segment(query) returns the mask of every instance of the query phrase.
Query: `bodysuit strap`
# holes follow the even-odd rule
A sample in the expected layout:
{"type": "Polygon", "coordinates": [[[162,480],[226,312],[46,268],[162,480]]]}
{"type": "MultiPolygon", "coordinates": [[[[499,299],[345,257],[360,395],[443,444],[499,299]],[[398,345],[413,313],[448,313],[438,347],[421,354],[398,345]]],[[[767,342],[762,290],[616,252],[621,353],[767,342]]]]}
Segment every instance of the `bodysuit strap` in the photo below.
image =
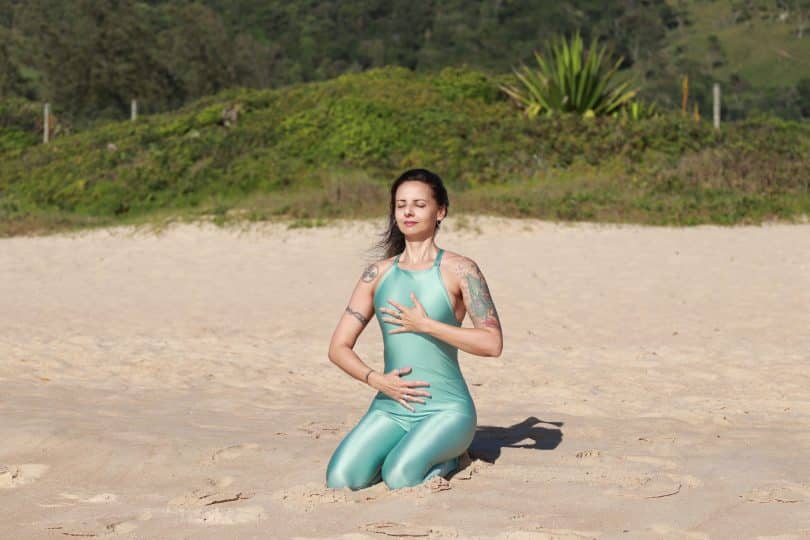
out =
{"type": "MultiPolygon", "coordinates": [[[[438,249],[437,255],[434,261],[433,267],[439,267],[444,250],[441,248],[438,249]]],[[[401,253],[397,254],[393,262],[393,267],[398,267],[398,263],[401,253]]]]}
{"type": "Polygon", "coordinates": [[[437,255],[434,262],[434,267],[439,267],[443,253],[444,250],[441,248],[439,248],[437,255]]]}

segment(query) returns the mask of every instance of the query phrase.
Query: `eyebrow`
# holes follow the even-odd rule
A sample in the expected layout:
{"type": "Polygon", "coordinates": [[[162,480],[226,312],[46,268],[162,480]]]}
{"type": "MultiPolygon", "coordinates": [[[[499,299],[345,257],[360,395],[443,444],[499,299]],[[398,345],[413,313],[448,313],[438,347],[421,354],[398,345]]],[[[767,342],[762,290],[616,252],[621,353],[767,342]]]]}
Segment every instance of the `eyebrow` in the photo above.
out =
{"type": "MultiPolygon", "coordinates": [[[[406,199],[397,199],[396,202],[405,202],[408,200],[406,199]]],[[[418,201],[427,202],[427,200],[425,199],[415,199],[413,200],[418,201]]]]}

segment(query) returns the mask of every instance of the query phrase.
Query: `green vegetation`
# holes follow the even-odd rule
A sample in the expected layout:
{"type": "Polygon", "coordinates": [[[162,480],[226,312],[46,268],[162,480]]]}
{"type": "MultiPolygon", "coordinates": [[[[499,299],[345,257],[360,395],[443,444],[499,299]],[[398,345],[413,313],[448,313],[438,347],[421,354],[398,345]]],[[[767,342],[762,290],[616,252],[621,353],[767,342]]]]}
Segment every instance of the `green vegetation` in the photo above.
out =
{"type": "MultiPolygon", "coordinates": [[[[681,11],[682,23],[668,32],[666,42],[660,54],[678,69],[670,76],[689,75],[694,95],[705,117],[711,109],[711,84],[718,81],[723,90],[723,118],[735,120],[766,113],[789,119],[810,118],[801,108],[800,103],[810,97],[800,84],[801,79],[807,77],[810,60],[810,27],[810,0],[730,0],[716,1],[694,0],[670,0],[681,11]]],[[[652,95],[662,90],[663,78],[655,76],[647,89],[652,95]]],[[[676,106],[677,100],[673,94],[672,104],[676,106]]]]}
{"type": "Polygon", "coordinates": [[[79,133],[58,137],[48,145],[8,141],[0,150],[0,233],[7,235],[86,226],[203,218],[222,224],[234,220],[293,219],[296,226],[317,226],[332,218],[379,217],[387,212],[387,189],[394,177],[407,167],[422,166],[438,171],[451,189],[451,212],[480,212],[551,219],[663,224],[744,223],[776,218],[787,219],[810,214],[810,124],[763,118],[712,128],[710,124],[672,113],[634,122],[621,117],[581,118],[573,114],[527,119],[497,87],[511,81],[469,69],[449,68],[433,75],[392,67],[273,90],[230,89],[194,102],[176,112],[99,125],[79,133]]]}
{"type": "Polygon", "coordinates": [[[543,44],[552,34],[570,35],[580,28],[586,41],[596,39],[622,57],[620,76],[638,80],[640,98],[668,110],[680,107],[680,80],[687,75],[692,83],[692,96],[704,117],[711,108],[711,85],[719,81],[724,93],[724,119],[741,119],[763,111],[788,119],[809,118],[807,86],[798,84],[807,72],[810,44],[805,26],[810,18],[810,0],[611,0],[588,0],[497,2],[489,0],[391,0],[384,2],[364,0],[148,0],[0,0],[0,100],[11,97],[51,103],[63,130],[84,129],[98,119],[123,120],[129,116],[130,99],[137,98],[141,114],[169,111],[229,88],[277,88],[392,65],[433,73],[449,66],[467,65],[489,73],[507,73],[522,63],[532,62],[535,50],[547,54],[543,44]]]}
{"type": "MultiPolygon", "coordinates": [[[[550,58],[546,59],[540,53],[534,53],[538,66],[535,70],[524,66],[514,73],[522,85],[518,87],[503,84],[502,89],[524,107],[527,115],[532,118],[542,113],[548,116],[557,113],[575,112],[586,117],[616,114],[631,104],[637,90],[626,90],[630,83],[626,81],[610,87],[612,80],[623,60],[619,58],[612,67],[605,64],[606,47],[599,48],[594,38],[586,52],[580,34],[576,33],[569,42],[563,38],[552,45],[550,58]]],[[[640,108],[636,107],[634,119],[640,116],[640,108]]]]}

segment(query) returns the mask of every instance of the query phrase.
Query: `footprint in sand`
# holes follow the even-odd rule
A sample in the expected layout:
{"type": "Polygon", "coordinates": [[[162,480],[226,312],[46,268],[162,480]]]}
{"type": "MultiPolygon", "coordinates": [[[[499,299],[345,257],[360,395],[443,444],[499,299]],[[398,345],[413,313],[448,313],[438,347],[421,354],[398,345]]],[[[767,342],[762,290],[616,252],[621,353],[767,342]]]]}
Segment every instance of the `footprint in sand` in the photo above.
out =
{"type": "Polygon", "coordinates": [[[229,488],[233,482],[233,477],[224,477],[219,479],[208,479],[205,487],[195,489],[190,492],[171,499],[168,503],[169,511],[180,512],[186,514],[189,522],[201,524],[233,524],[253,522],[265,518],[264,508],[258,505],[242,506],[241,502],[252,498],[255,494],[251,492],[229,488]]]}
{"type": "Polygon", "coordinates": [[[223,460],[232,460],[240,457],[247,452],[256,451],[261,447],[255,443],[245,443],[216,450],[211,457],[211,461],[215,462],[223,460]]]}
{"type": "Polygon", "coordinates": [[[774,485],[770,486],[763,486],[754,488],[744,495],[739,496],[748,502],[759,503],[798,503],[802,502],[806,499],[801,492],[802,490],[793,487],[782,485],[774,485]]]}
{"type": "Polygon", "coordinates": [[[249,523],[261,520],[267,517],[263,507],[255,505],[236,508],[216,508],[195,512],[190,518],[191,523],[215,525],[225,525],[249,523]]]}
{"type": "Polygon", "coordinates": [[[10,489],[19,487],[33,482],[45,474],[49,470],[49,465],[39,464],[4,465],[0,463],[0,489],[10,489]]]}
{"type": "Polygon", "coordinates": [[[105,528],[108,534],[126,534],[133,531],[139,527],[135,522],[127,520],[118,522],[118,521],[107,524],[105,528]]]}
{"type": "Polygon", "coordinates": [[[324,505],[332,505],[356,503],[364,503],[370,501],[391,498],[424,499],[426,501],[417,501],[418,504],[429,502],[428,498],[438,493],[452,489],[452,483],[443,477],[434,477],[416,486],[390,490],[382,481],[361,490],[353,491],[347,488],[337,489],[329,488],[319,482],[311,482],[275,491],[271,496],[273,500],[292,510],[303,512],[311,512],[319,509],[324,505]]]}
{"type": "Polygon", "coordinates": [[[105,534],[127,534],[138,528],[138,521],[147,521],[153,516],[148,511],[138,516],[129,516],[121,518],[108,518],[103,522],[105,534]]]}
{"type": "Polygon", "coordinates": [[[586,450],[583,450],[576,453],[575,456],[578,459],[589,459],[598,458],[601,454],[599,450],[595,449],[590,449],[586,450]]]}
{"type": "Polygon", "coordinates": [[[233,477],[227,476],[217,479],[210,478],[206,480],[206,485],[201,488],[195,488],[191,492],[180,495],[167,502],[170,509],[184,509],[197,508],[249,499],[254,494],[244,491],[231,489],[227,489],[233,482],[233,477]]]}
{"type": "Polygon", "coordinates": [[[455,528],[449,527],[428,526],[416,525],[386,521],[379,521],[364,524],[361,529],[367,532],[399,538],[406,537],[413,537],[433,539],[458,537],[458,532],[455,528]]]}
{"type": "Polygon", "coordinates": [[[677,465],[674,461],[652,456],[642,456],[628,455],[623,457],[626,461],[647,464],[656,466],[666,470],[673,470],[677,469],[677,465]]]}
{"type": "MultiPolygon", "coordinates": [[[[677,462],[653,456],[634,455],[616,456],[605,454],[594,448],[576,452],[575,456],[562,456],[560,465],[549,471],[549,477],[553,480],[563,480],[581,482],[604,488],[606,494],[639,499],[655,499],[677,495],[681,490],[702,485],[701,480],[691,475],[676,472],[677,462]]],[[[510,472],[504,468],[501,474],[510,472]]]]}
{"type": "Polygon", "coordinates": [[[325,487],[322,483],[310,482],[309,483],[279,490],[271,495],[272,499],[291,509],[305,512],[309,512],[323,504],[347,503],[362,500],[371,500],[379,497],[381,493],[380,483],[363,490],[353,491],[346,489],[332,489],[325,487]]]}
{"type": "Polygon", "coordinates": [[[116,494],[110,493],[103,493],[94,495],[87,497],[76,494],[63,492],[59,495],[63,498],[82,503],[100,504],[116,502],[118,498],[116,494]]]}
{"type": "Polygon", "coordinates": [[[308,423],[297,428],[300,431],[304,431],[316,439],[319,439],[321,435],[336,436],[340,434],[343,428],[343,425],[338,423],[314,422],[308,422],[308,423]]]}

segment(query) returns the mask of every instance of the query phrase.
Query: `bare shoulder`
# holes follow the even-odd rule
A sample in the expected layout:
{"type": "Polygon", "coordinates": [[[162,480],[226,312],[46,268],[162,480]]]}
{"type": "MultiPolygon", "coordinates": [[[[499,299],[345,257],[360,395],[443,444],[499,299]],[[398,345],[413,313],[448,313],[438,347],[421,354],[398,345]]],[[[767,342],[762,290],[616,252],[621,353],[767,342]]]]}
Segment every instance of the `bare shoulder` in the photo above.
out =
{"type": "Polygon", "coordinates": [[[480,269],[474,260],[457,252],[446,251],[442,259],[455,276],[462,277],[467,275],[470,273],[480,273],[480,269]]]}
{"type": "Polygon", "coordinates": [[[369,285],[374,290],[380,279],[392,265],[395,257],[394,256],[388,258],[379,260],[374,262],[368,263],[363,267],[360,277],[360,282],[369,285]]]}
{"type": "Polygon", "coordinates": [[[487,327],[500,330],[499,318],[487,284],[482,272],[478,265],[473,259],[459,254],[454,253],[448,259],[449,265],[452,269],[454,277],[460,290],[466,308],[475,327],[487,327]]]}

